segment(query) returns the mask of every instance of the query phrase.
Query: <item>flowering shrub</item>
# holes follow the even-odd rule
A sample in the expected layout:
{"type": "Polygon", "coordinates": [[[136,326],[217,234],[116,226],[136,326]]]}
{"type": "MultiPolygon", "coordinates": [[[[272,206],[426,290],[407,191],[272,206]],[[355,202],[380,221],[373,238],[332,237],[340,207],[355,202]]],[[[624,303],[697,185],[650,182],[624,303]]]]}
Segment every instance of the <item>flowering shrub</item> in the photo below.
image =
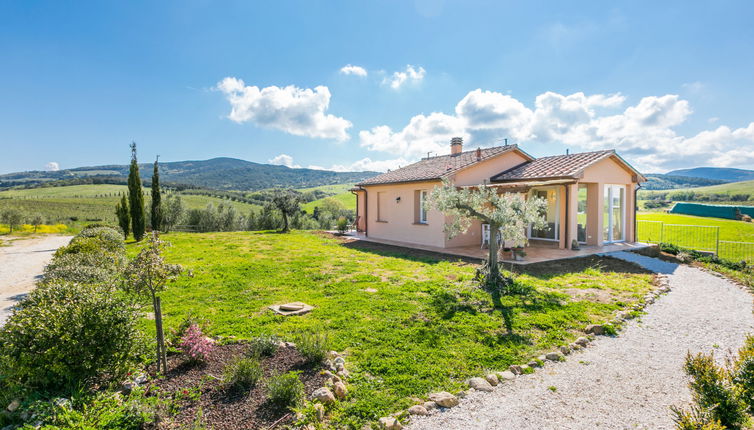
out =
{"type": "Polygon", "coordinates": [[[180,348],[192,361],[203,362],[207,359],[213,348],[212,341],[206,338],[198,325],[192,324],[187,329],[181,341],[180,348]]]}

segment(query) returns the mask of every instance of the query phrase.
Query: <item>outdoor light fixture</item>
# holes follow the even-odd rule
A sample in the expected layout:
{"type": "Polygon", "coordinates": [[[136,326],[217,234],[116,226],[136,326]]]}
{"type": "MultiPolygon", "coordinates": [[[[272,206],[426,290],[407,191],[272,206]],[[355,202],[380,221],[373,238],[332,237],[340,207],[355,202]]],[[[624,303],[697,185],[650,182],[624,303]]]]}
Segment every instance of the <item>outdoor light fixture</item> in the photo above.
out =
{"type": "Polygon", "coordinates": [[[400,203],[401,199],[400,195],[399,197],[396,198],[396,203],[400,203]]]}

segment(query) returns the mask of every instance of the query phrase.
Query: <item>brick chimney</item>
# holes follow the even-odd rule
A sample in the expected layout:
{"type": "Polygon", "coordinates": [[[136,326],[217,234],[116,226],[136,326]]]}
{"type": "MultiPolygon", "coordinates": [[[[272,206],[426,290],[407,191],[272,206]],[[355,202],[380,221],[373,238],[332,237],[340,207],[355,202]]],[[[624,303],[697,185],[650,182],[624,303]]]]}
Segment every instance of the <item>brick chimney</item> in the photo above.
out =
{"type": "Polygon", "coordinates": [[[463,150],[463,141],[462,137],[453,137],[451,140],[451,155],[455,155],[460,154],[463,150]]]}

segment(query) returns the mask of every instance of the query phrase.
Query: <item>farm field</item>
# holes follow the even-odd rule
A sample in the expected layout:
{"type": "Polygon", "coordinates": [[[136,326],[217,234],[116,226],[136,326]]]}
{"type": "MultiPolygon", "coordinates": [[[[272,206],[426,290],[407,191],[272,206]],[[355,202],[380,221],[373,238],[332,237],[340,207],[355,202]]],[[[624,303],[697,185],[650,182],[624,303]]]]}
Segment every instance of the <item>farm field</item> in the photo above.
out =
{"type": "MultiPolygon", "coordinates": [[[[594,257],[532,267],[517,279],[534,291],[525,298],[506,298],[503,302],[513,310],[513,335],[503,328],[501,311],[493,307],[490,297],[473,282],[475,266],[459,261],[449,261],[435,255],[348,241],[317,233],[297,231],[290,234],[255,232],[198,234],[194,233],[165,234],[163,238],[174,245],[167,250],[167,259],[193,271],[193,277],[182,277],[162,295],[167,328],[175,328],[189,315],[206,322],[209,334],[247,338],[263,334],[274,334],[293,340],[301,331],[327,331],[335,350],[346,353],[351,379],[350,401],[341,403],[333,414],[335,426],[359,428],[363,423],[397,411],[411,404],[410,396],[425,396],[436,389],[456,392],[464,387],[464,379],[492,370],[504,370],[511,364],[523,363],[543,351],[574,340],[586,324],[605,321],[616,311],[639,299],[650,289],[654,276],[619,260],[594,257]],[[271,313],[266,306],[300,300],[316,307],[310,314],[285,318],[271,313]]],[[[129,254],[135,254],[138,248],[130,243],[129,254]]],[[[145,331],[152,326],[144,320],[145,331]]]]}
{"type": "MultiPolygon", "coordinates": [[[[355,211],[356,209],[356,196],[350,192],[347,192],[334,195],[330,197],[342,203],[345,209],[355,211]]],[[[306,212],[311,214],[314,210],[314,208],[321,205],[324,199],[320,199],[301,205],[302,210],[306,211],[306,212]]]]}
{"type": "MultiPolygon", "coordinates": [[[[39,213],[44,217],[47,224],[94,221],[115,222],[114,208],[122,193],[126,192],[127,186],[121,185],[97,184],[99,185],[81,185],[12,190],[0,191],[0,211],[10,208],[18,209],[24,214],[32,214],[39,213]]],[[[257,210],[258,206],[214,197],[198,195],[180,195],[186,209],[202,209],[210,202],[216,206],[221,204],[234,206],[236,210],[245,215],[253,208],[257,210]]],[[[145,204],[149,202],[149,188],[144,188],[145,197],[145,204]]]]}

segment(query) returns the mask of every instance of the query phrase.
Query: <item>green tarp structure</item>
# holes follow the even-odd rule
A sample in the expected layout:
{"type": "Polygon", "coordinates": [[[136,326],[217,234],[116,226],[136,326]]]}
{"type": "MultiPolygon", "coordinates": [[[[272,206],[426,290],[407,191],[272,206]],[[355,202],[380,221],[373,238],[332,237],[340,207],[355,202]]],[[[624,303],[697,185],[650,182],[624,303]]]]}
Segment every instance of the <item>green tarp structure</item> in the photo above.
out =
{"type": "Polygon", "coordinates": [[[737,209],[743,215],[748,215],[754,218],[754,206],[713,205],[694,203],[684,203],[678,202],[670,209],[669,213],[690,215],[706,217],[712,217],[730,219],[736,219],[737,209]]]}

